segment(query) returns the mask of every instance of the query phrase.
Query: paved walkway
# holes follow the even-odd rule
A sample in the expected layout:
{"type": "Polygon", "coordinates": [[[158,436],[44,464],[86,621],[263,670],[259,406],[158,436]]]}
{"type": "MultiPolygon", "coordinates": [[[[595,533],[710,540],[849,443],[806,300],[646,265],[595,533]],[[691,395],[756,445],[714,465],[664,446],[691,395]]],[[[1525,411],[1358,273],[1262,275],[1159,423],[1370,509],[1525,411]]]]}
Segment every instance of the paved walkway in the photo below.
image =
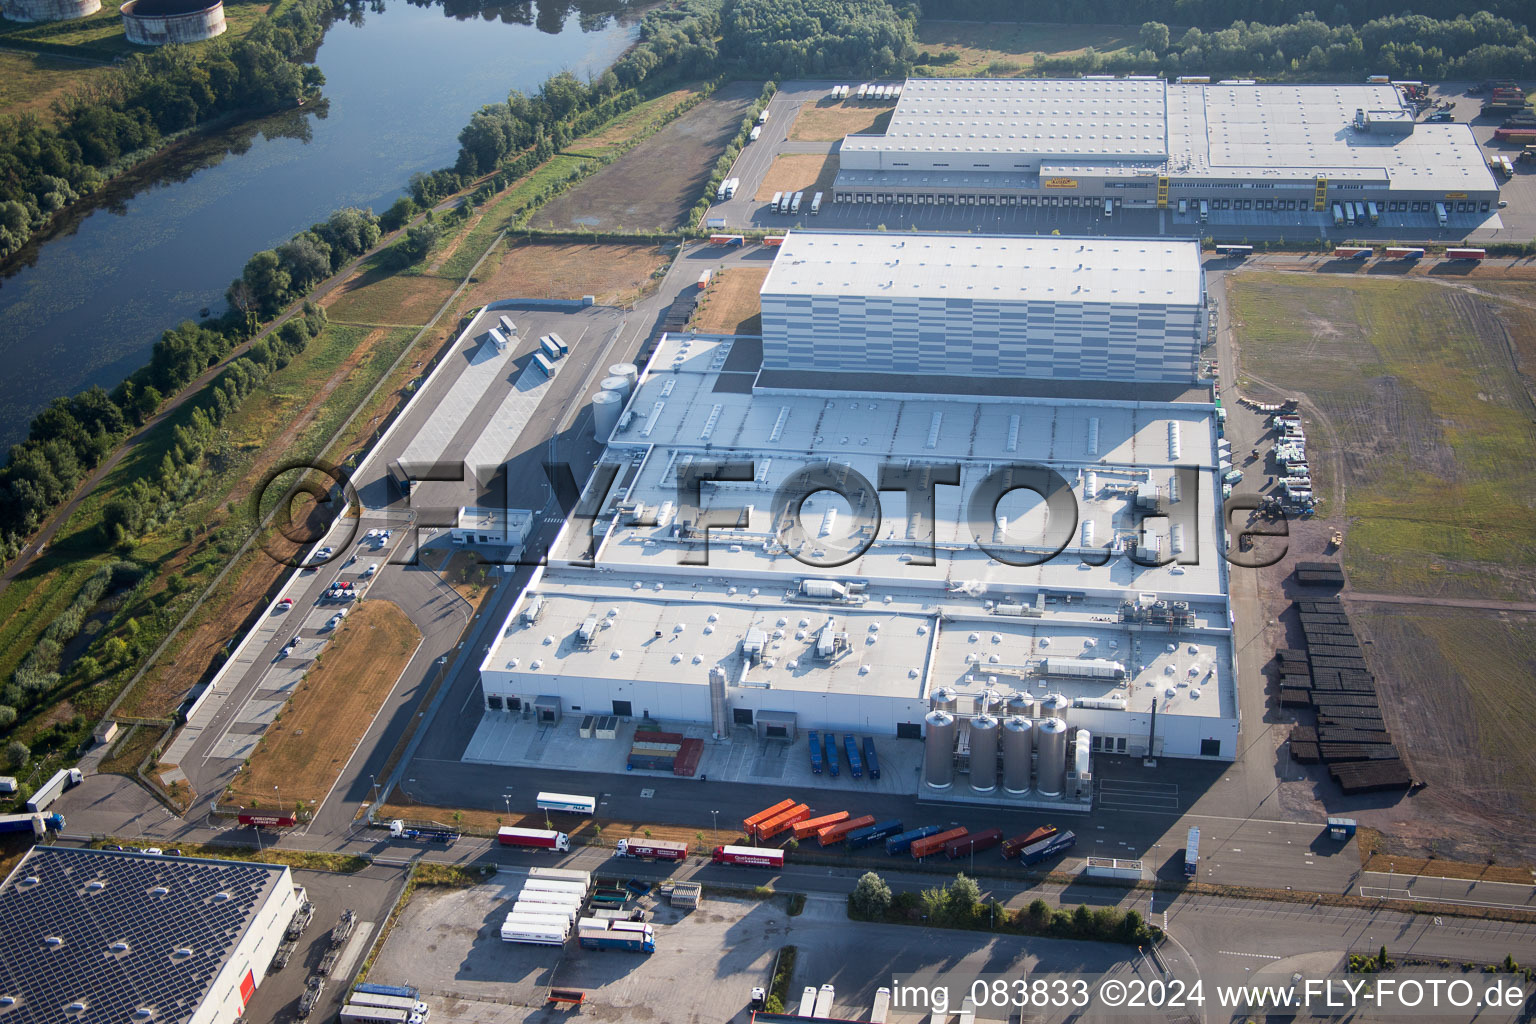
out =
{"type": "Polygon", "coordinates": [[[1358,892],[1361,897],[1386,900],[1409,901],[1417,900],[1468,906],[1536,909],[1536,874],[1531,885],[1523,884],[1377,872],[1363,872],[1358,892]]]}

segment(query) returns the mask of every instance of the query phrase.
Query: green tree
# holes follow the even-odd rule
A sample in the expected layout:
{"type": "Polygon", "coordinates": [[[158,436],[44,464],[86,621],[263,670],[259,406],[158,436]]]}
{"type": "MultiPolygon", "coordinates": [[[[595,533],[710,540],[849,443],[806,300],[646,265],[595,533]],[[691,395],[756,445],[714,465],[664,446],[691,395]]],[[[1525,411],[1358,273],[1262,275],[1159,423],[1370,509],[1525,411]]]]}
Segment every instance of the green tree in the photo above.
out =
{"type": "Polygon", "coordinates": [[[416,203],[408,196],[400,196],[379,219],[379,226],[385,232],[392,232],[404,226],[417,211],[416,203]]]}
{"type": "Polygon", "coordinates": [[[1043,899],[1035,898],[1025,909],[1022,916],[1025,926],[1029,931],[1037,933],[1044,932],[1048,927],[1052,918],[1052,909],[1043,899]]]}
{"type": "Polygon", "coordinates": [[[7,729],[17,721],[18,713],[16,709],[8,705],[0,704],[0,729],[7,729]]]}
{"type": "Polygon", "coordinates": [[[13,740],[6,745],[4,752],[4,762],[9,770],[17,770],[25,765],[30,756],[30,750],[26,744],[18,740],[13,740]]]}
{"type": "Polygon", "coordinates": [[[1170,33],[1167,25],[1156,21],[1150,21],[1142,24],[1140,31],[1140,40],[1142,48],[1159,55],[1167,51],[1170,44],[1170,33]]]}
{"type": "Polygon", "coordinates": [[[885,917],[892,903],[892,893],[890,887],[877,873],[871,871],[865,873],[859,880],[850,897],[850,908],[860,916],[877,920],[885,917]]]}
{"type": "Polygon", "coordinates": [[[946,901],[949,911],[957,918],[963,919],[969,917],[981,900],[981,893],[977,881],[962,874],[957,874],[955,879],[948,887],[946,901]]]}

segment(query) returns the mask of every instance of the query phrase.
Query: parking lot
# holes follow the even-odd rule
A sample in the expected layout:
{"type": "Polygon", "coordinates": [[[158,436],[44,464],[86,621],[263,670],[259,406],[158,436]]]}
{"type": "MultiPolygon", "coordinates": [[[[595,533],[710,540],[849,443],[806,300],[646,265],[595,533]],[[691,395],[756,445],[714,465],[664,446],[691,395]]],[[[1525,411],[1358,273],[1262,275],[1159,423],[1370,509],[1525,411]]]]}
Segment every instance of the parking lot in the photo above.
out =
{"type": "MultiPolygon", "coordinates": [[[[837,203],[827,191],[817,214],[810,213],[811,194],[805,195],[799,214],[778,213],[769,200],[755,198],[776,156],[822,152],[837,153],[839,142],[796,141],[789,137],[802,104],[827,96],[832,84],[818,82],[785,82],[770,104],[760,139],[747,145],[729,173],[740,180],[733,198],[713,205],[708,215],[736,228],[870,229],[1035,234],[1209,237],[1226,242],[1366,239],[1451,242],[1467,238],[1486,241],[1531,239],[1536,232],[1536,164],[1517,164],[1513,180],[1496,175],[1509,206],[1503,209],[1461,209],[1449,202],[1447,225],[1441,226],[1431,202],[1384,204],[1375,223],[1334,224],[1332,209],[1313,211],[1305,200],[1290,200],[1295,209],[1263,208],[1264,200],[1223,200],[1210,206],[1203,217],[1193,202],[1180,214],[1176,203],[1165,209],[1119,205],[1106,217],[1103,198],[1070,195],[1027,197],[1018,205],[967,202],[961,197],[941,197],[943,202],[904,201],[871,192],[861,201],[837,203]]],[[[1432,88],[1433,99],[1451,99],[1454,120],[1470,123],[1486,155],[1517,155],[1520,148],[1492,142],[1500,117],[1480,117],[1480,97],[1466,95],[1469,82],[1432,88]]],[[[889,110],[893,103],[870,103],[870,110],[889,110]]]]}
{"type": "MultiPolygon", "coordinates": [[[[800,916],[789,916],[782,901],[724,897],[708,891],[700,908],[686,912],[648,900],[658,948],[653,955],[583,951],[571,943],[562,948],[503,943],[498,935],[507,900],[521,885],[524,876],[508,872],[492,883],[461,891],[418,890],[370,972],[370,982],[417,985],[436,1018],[499,1024],[564,1019],[570,1011],[542,1008],[550,987],[579,989],[586,993],[579,1014],[584,1018],[633,1021],[744,1021],[752,987],[768,985],[775,955],[787,943],[799,950],[787,1008],[794,1011],[804,986],[834,985],[837,1018],[866,1020],[877,989],[896,975],[927,974],[968,981],[981,974],[1021,975],[1068,971],[1124,977],[1133,968],[1134,949],[1107,944],[1038,939],[848,921],[843,898],[812,894],[800,916]]],[[[892,1012],[890,1021],[915,1024],[929,1018],[926,1012],[892,1012]]],[[[1000,1010],[977,1018],[1003,1020],[1000,1010]]]]}

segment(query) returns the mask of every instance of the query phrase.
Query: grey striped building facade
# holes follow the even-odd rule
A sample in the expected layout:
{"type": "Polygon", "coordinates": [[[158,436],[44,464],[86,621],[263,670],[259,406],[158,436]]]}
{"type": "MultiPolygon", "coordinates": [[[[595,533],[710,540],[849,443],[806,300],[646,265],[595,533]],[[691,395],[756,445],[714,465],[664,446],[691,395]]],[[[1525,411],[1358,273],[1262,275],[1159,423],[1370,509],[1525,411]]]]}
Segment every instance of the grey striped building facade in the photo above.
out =
{"type": "MultiPolygon", "coordinates": [[[[848,282],[848,287],[797,286],[791,273],[778,272],[804,251],[808,233],[794,233],[782,248],[761,293],[765,369],[1024,378],[1042,380],[1092,380],[1166,383],[1195,381],[1203,336],[1203,286],[1195,243],[1170,243],[1188,248],[1186,265],[1177,271],[1187,286],[1175,289],[1177,300],[1151,301],[1076,301],[1069,287],[1020,286],[1010,295],[1006,283],[980,285],[999,297],[947,296],[935,293],[950,287],[939,269],[912,264],[908,282],[848,282]],[[1065,292],[1063,299],[1032,297],[1041,292],[1065,292]]],[[[1035,280],[1065,273],[1063,267],[1031,268],[1028,239],[996,239],[1014,244],[1011,253],[992,269],[1001,281],[1012,275],[1035,280]]],[[[1105,282],[1135,271],[1091,266],[1085,270],[1098,278],[1094,298],[1118,291],[1136,295],[1136,287],[1117,289],[1105,282]]]]}

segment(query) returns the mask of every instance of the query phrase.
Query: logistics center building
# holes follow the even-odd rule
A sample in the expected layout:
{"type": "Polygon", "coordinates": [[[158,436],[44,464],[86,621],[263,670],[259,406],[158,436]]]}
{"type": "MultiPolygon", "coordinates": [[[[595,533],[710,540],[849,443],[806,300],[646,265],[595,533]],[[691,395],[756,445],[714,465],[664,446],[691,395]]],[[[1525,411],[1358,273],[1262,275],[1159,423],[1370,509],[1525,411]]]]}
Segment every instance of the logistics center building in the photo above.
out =
{"type": "Polygon", "coordinates": [[[170,1024],[232,1024],[241,1017],[263,979],[299,903],[288,866],[40,845],[30,850],[0,887],[0,1019],[12,1024],[40,1024],[62,1020],[170,1024]]]}
{"type": "MultiPolygon", "coordinates": [[[[790,739],[808,728],[919,738],[936,708],[964,716],[1009,706],[1067,720],[1097,752],[1233,759],[1239,730],[1236,673],[1221,526],[1220,438],[1209,391],[1190,387],[1179,401],[1136,398],[1137,374],[1162,380],[1160,363],[1121,359],[1118,398],[924,393],[925,372],[912,373],[901,390],[826,388],[827,373],[802,372],[794,383],[769,386],[742,369],[755,358],[756,339],[665,335],[610,437],[600,470],[485,655],[480,672],[488,714],[645,716],[790,739]],[[706,531],[678,487],[706,463],[732,463],[699,486],[699,504],[717,523],[706,531]],[[1022,486],[1026,464],[1050,468],[1059,479],[1048,500],[1022,486]],[[932,507],[883,475],[894,471],[935,480],[932,507]],[[988,483],[1009,492],[1000,500],[985,497],[988,483]]],[[[786,350],[792,336],[765,317],[764,353],[786,350]]],[[[777,259],[793,258],[798,237],[792,234],[777,259]]],[[[937,244],[936,236],[912,235],[908,245],[937,244]]]]}
{"type": "Polygon", "coordinates": [[[889,234],[881,232],[793,232],[787,236],[761,289],[765,369],[1062,380],[1194,382],[1204,333],[1205,299],[1198,244],[1191,241],[1053,237],[889,234]]]}
{"type": "Polygon", "coordinates": [[[1088,79],[908,79],[885,134],[846,136],[833,192],[837,202],[879,202],[1125,206],[1175,209],[1204,201],[1234,209],[1327,212],[1335,202],[1371,202],[1384,212],[1433,212],[1437,203],[1454,213],[1487,213],[1498,200],[1498,187],[1468,124],[1417,122],[1414,107],[1390,84],[1259,84],[1249,81],[1181,85],[1152,78],[1088,79]]]}

